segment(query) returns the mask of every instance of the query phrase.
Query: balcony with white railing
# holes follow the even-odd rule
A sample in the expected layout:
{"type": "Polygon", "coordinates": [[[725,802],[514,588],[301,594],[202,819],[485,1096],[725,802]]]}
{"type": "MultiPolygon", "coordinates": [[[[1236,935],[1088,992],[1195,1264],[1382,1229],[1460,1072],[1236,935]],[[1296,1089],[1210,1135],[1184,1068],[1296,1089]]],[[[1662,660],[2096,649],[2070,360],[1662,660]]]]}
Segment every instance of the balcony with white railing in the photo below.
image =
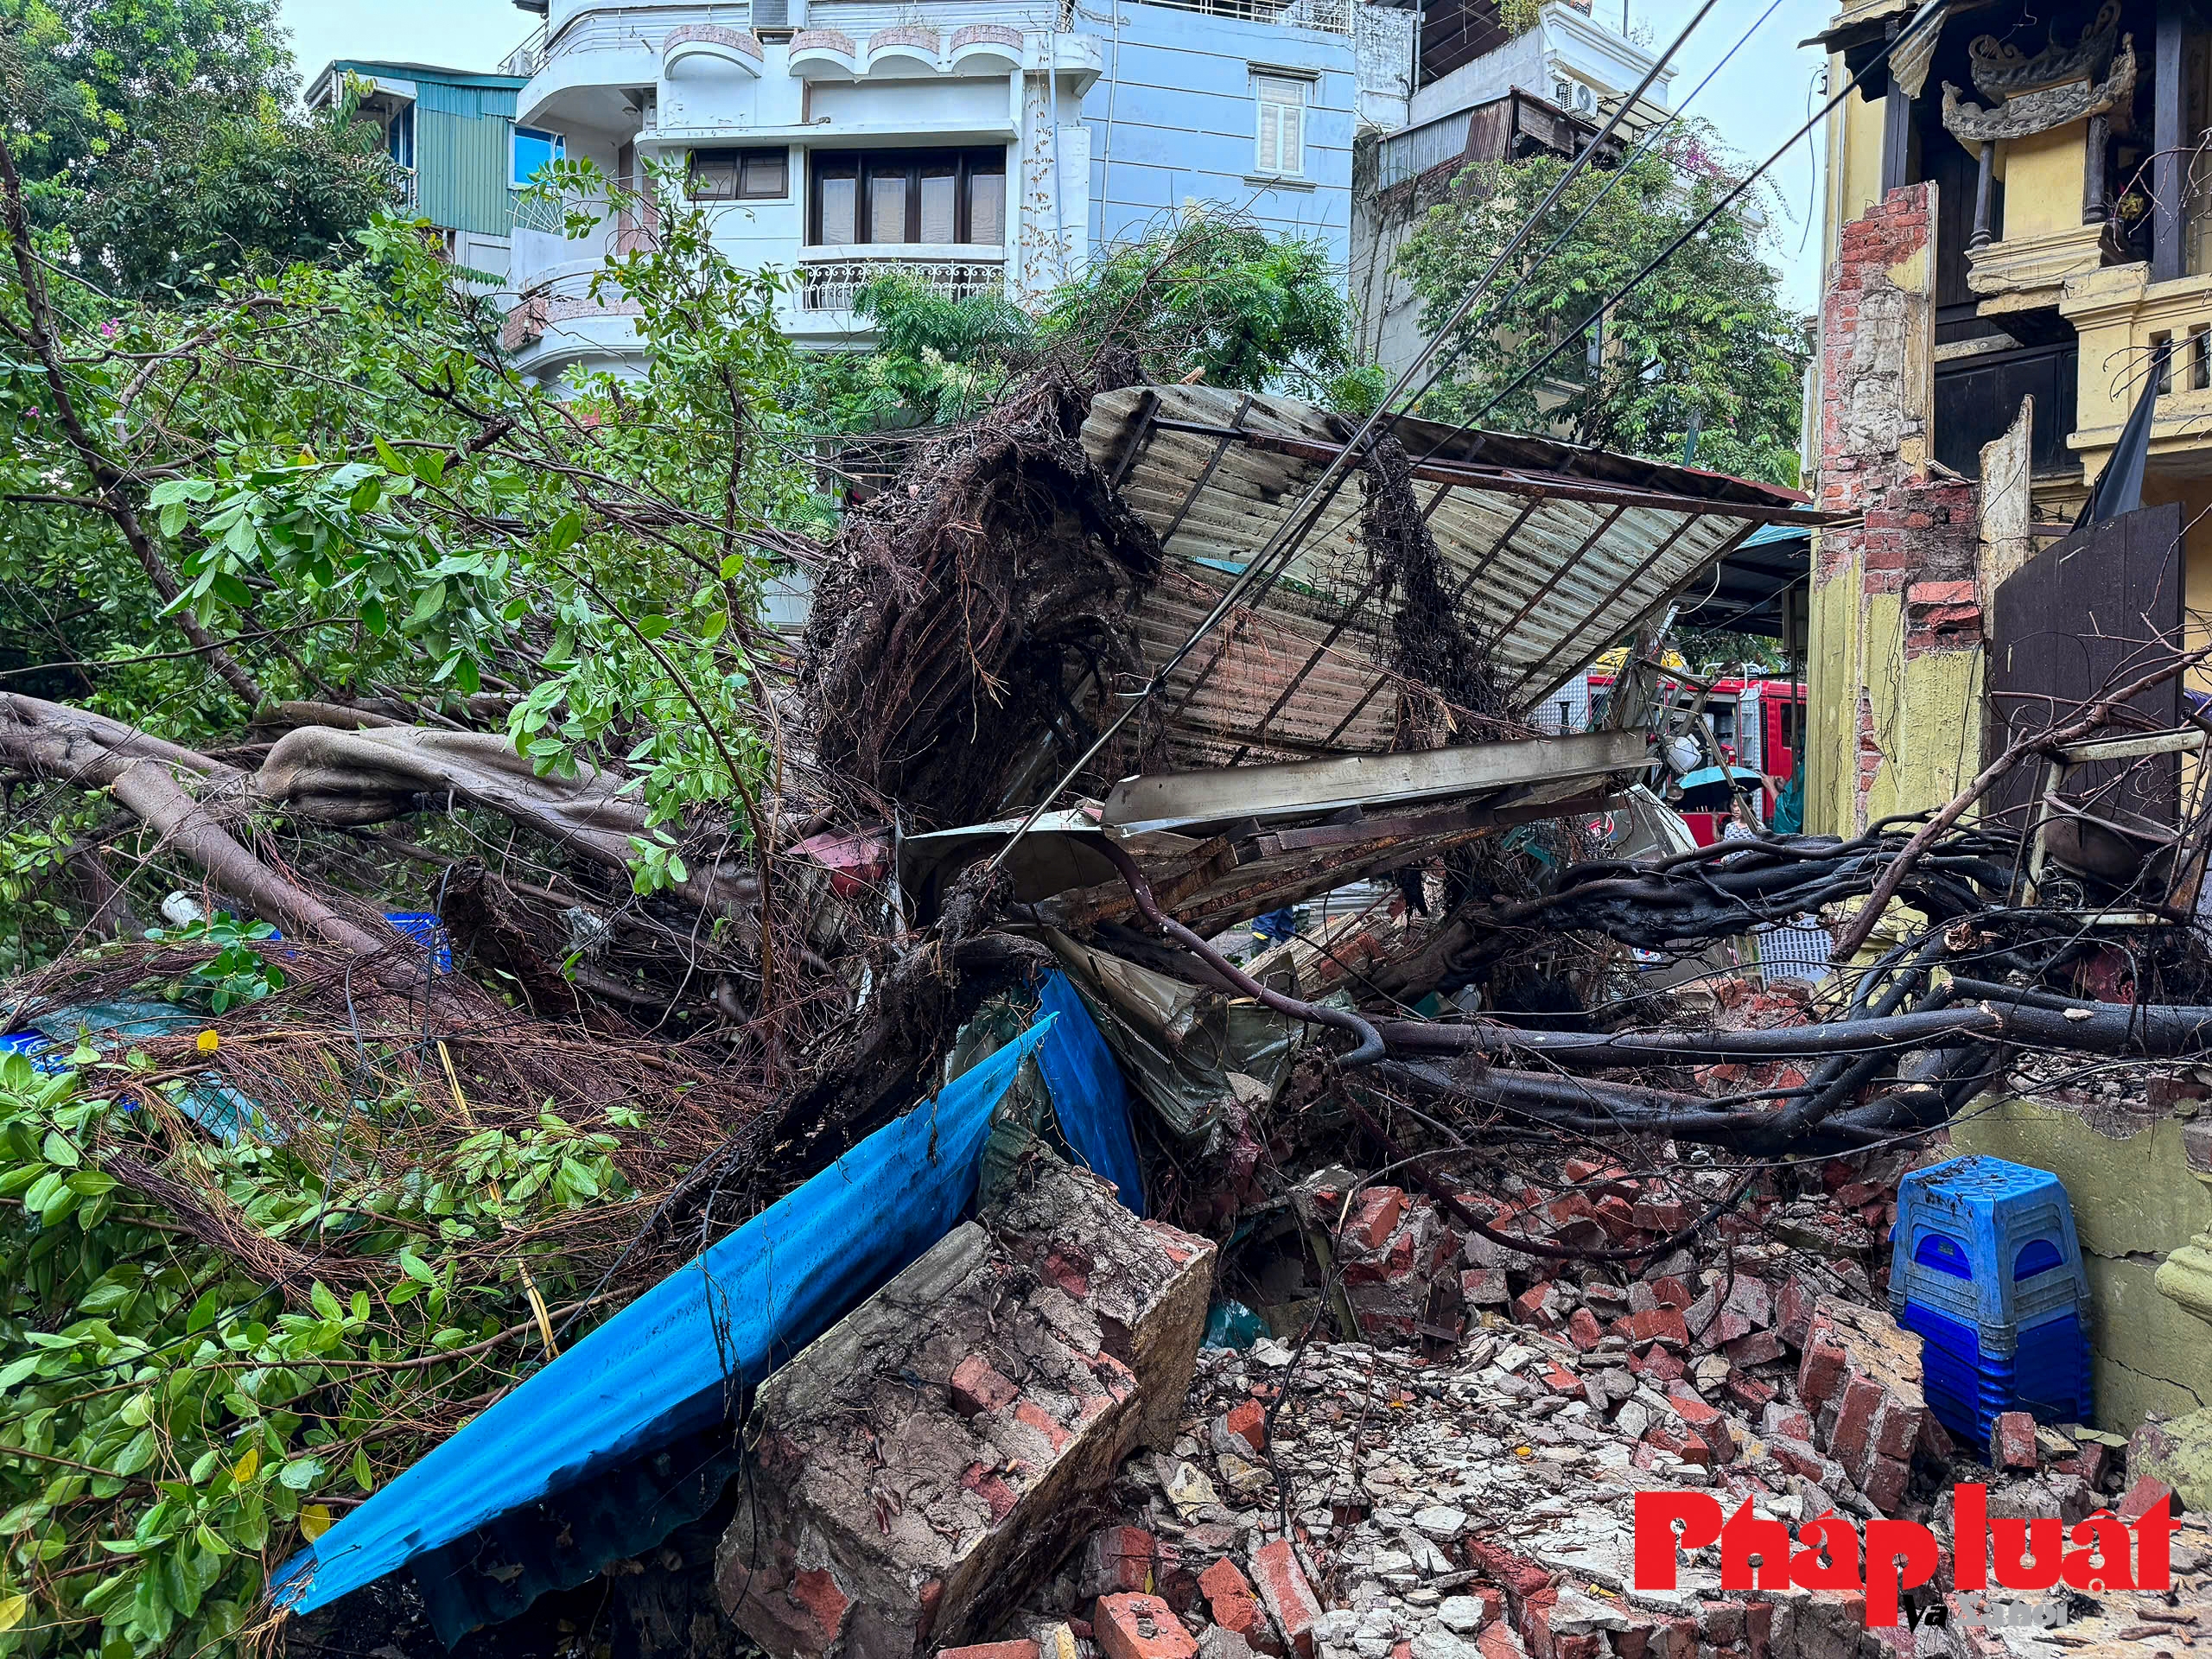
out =
{"type": "Polygon", "coordinates": [[[938,297],[958,300],[1004,292],[1007,253],[1002,246],[981,245],[879,245],[864,249],[810,249],[800,257],[797,308],[804,314],[850,313],[859,293],[871,283],[888,275],[904,275],[938,297]]]}
{"type": "Polygon", "coordinates": [[[1357,26],[1357,0],[1148,0],[1148,3],[1210,16],[1351,35],[1357,26]]]}
{"type": "Polygon", "coordinates": [[[518,99],[518,118],[528,124],[561,124],[565,120],[603,128],[614,119],[624,90],[654,86],[664,71],[664,48],[670,41],[753,41],[750,32],[751,6],[743,3],[628,5],[582,3],[556,8],[541,41],[531,54],[528,67],[531,80],[518,99]]]}

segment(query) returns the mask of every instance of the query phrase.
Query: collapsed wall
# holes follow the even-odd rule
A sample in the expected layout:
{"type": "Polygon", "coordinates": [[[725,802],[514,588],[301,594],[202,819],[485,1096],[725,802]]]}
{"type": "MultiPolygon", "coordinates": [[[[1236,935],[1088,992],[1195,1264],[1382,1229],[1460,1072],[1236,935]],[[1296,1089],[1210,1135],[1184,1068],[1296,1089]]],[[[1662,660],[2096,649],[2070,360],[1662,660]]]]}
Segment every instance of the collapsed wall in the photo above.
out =
{"type": "Polygon", "coordinates": [[[1097,1177],[1054,1163],[980,1221],[963,1224],[762,1385],[747,1432],[755,1456],[716,1567],[722,1605],[743,1632],[779,1659],[909,1659],[973,1636],[1103,1518],[1096,1501],[1122,1460],[1139,1447],[1172,1442],[1205,1317],[1215,1253],[1211,1243],[1132,1216],[1097,1177]]]}
{"type": "Polygon", "coordinates": [[[1978,770],[1983,600],[1977,577],[1980,501],[1973,483],[1933,474],[1935,184],[1900,188],[1844,229],[1821,309],[1817,504],[1822,512],[1855,517],[1858,523],[1818,531],[1811,588],[1809,682],[1821,688],[1808,713],[1807,831],[1850,836],[1886,815],[1941,806],[1978,770]]]}

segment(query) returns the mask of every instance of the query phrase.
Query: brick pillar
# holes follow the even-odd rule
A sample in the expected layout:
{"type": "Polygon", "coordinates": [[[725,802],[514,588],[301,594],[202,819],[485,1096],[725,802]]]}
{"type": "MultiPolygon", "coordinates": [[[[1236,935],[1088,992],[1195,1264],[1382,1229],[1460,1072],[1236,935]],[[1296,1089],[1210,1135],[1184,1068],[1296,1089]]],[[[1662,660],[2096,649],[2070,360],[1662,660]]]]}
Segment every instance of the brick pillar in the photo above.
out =
{"type": "Polygon", "coordinates": [[[1979,758],[1980,601],[1976,578],[1980,536],[1976,487],[1932,475],[1936,186],[1924,183],[1903,188],[1844,229],[1822,304],[1817,503],[1824,512],[1862,516],[1861,524],[1819,533],[1812,584],[1808,830],[1849,836],[1886,814],[1942,804],[1975,769],[1979,758]]]}

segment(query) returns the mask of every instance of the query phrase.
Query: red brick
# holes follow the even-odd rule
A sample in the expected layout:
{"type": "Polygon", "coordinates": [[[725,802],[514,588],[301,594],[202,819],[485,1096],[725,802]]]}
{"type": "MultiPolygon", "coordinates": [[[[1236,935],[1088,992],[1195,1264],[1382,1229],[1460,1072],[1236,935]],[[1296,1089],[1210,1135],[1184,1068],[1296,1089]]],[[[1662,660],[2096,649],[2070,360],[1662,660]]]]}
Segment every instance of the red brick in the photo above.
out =
{"type": "Polygon", "coordinates": [[[1630,1368],[1649,1380],[1662,1383],[1682,1379],[1687,1374],[1687,1364],[1679,1355],[1665,1348],[1655,1345],[1642,1356],[1631,1360],[1630,1368]]]}
{"type": "Polygon", "coordinates": [[[1586,1352],[1595,1348],[1603,1338],[1604,1333],[1596,1317],[1587,1306],[1577,1308],[1567,1322],[1567,1334],[1578,1350],[1586,1352]]]}
{"type": "Polygon", "coordinates": [[[1875,1415],[1886,1396],[1879,1383],[1865,1376],[1853,1373],[1843,1383],[1835,1422],[1828,1435],[1828,1451],[1847,1471],[1855,1473],[1862,1471],[1872,1450],[1872,1436],[1875,1415]]]}
{"type": "Polygon", "coordinates": [[[1806,1341],[1810,1322],[1818,1300],[1818,1288],[1808,1279],[1801,1275],[1794,1278],[1783,1287],[1777,1299],[1777,1327],[1785,1344],[1793,1348],[1802,1348],[1806,1341]]]}
{"type": "Polygon", "coordinates": [[[1903,1499],[1909,1483],[1910,1464],[1904,1460],[1876,1455],[1870,1459],[1869,1466],[1857,1483],[1870,1502],[1885,1513],[1893,1512],[1903,1499]]]}
{"type": "Polygon", "coordinates": [[[793,1579],[789,1592],[791,1599],[805,1607],[823,1632],[825,1645],[839,1637],[850,1603],[829,1570],[817,1568],[801,1571],[793,1579]]]}
{"type": "Polygon", "coordinates": [[[1722,1465],[1734,1460],[1738,1450],[1726,1414],[1702,1401],[1677,1395],[1669,1402],[1686,1424],[1711,1448],[1715,1460],[1722,1465]]]}
{"type": "Polygon", "coordinates": [[[1152,1590],[1157,1544],[1152,1533],[1135,1526],[1115,1526],[1099,1529],[1086,1541],[1078,1584],[1080,1593],[1088,1596],[1126,1592],[1147,1592],[1152,1590]]]}
{"type": "Polygon", "coordinates": [[[1686,1427],[1679,1431],[1666,1424],[1654,1424],[1643,1436],[1644,1442],[1683,1461],[1708,1468],[1714,1462],[1712,1449],[1696,1432],[1686,1427]]]}
{"type": "Polygon", "coordinates": [[[962,1486],[983,1498],[989,1506],[993,1524],[1003,1519],[1015,1506],[1016,1497],[996,1473],[980,1463],[970,1464],[962,1477],[962,1486]]]}
{"type": "Polygon", "coordinates": [[[1317,1643],[1313,1628],[1324,1611],[1297,1560],[1290,1541],[1280,1538],[1262,1546],[1253,1555],[1251,1562],[1261,1599],[1298,1659],[1314,1659],[1317,1643]]]}
{"type": "Polygon", "coordinates": [[[1583,1388],[1581,1379],[1573,1372],[1555,1362],[1548,1363],[1541,1375],[1541,1381],[1555,1394],[1570,1396],[1580,1394],[1583,1388]]]}
{"type": "Polygon", "coordinates": [[[1842,1386],[1848,1358],[1843,1347],[1809,1337],[1801,1358],[1798,1382],[1799,1398],[1808,1405],[1824,1404],[1842,1386]]]}
{"type": "Polygon", "coordinates": [[[1686,1225],[1690,1218],[1688,1205],[1677,1200],[1640,1200],[1632,1206],[1632,1220],[1638,1228],[1657,1232],[1672,1234],[1686,1225]]]}
{"type": "Polygon", "coordinates": [[[1627,1628],[1611,1632],[1613,1650],[1618,1659],[1646,1659],[1654,1633],[1653,1626],[1638,1621],[1627,1628]]]}
{"type": "Polygon", "coordinates": [[[941,1649],[936,1659],[1039,1659],[1039,1650],[1038,1643],[1029,1640],[1012,1640],[941,1649]]]}
{"type": "Polygon", "coordinates": [[[1355,1248],[1368,1253],[1382,1251],[1395,1230],[1407,1209],[1407,1194],[1395,1187],[1371,1187],[1363,1192],[1344,1230],[1344,1238],[1355,1248]]]}
{"type": "Polygon", "coordinates": [[[1245,1400],[1225,1413],[1224,1426],[1228,1433],[1241,1440],[1249,1446],[1255,1456],[1264,1452],[1267,1446],[1266,1410],[1257,1401],[1245,1400]]]}
{"type": "Polygon", "coordinates": [[[1552,1313],[1552,1306],[1557,1297],[1557,1290],[1552,1284],[1546,1282],[1535,1286],[1515,1300],[1512,1305],[1515,1318],[1520,1322],[1548,1331],[1555,1326],[1556,1321],[1552,1313]]]}
{"type": "Polygon", "coordinates": [[[2073,1457],[2063,1460],[2056,1465],[2062,1471],[2076,1476],[2093,1490],[2100,1490],[2110,1464],[2112,1450],[2100,1442],[2091,1441],[2080,1446],[2073,1457]]]}
{"type": "Polygon", "coordinates": [[[1815,1482],[1822,1479],[1826,1468],[1826,1460],[1810,1443],[1787,1437],[1777,1436],[1770,1440],[1767,1443],[1769,1453],[1788,1471],[1815,1482]]]}
{"type": "Polygon", "coordinates": [[[1745,1627],[1745,1644],[1749,1659],[1768,1659],[1770,1653],[1775,1609],[1771,1604],[1759,1600],[1743,1603],[1745,1627]]]}
{"type": "Polygon", "coordinates": [[[1990,1450],[1990,1463],[1994,1469],[2034,1471],[2039,1461],[2033,1415],[2025,1412],[2010,1412],[1999,1414],[1993,1428],[1990,1450]]]}
{"type": "Polygon", "coordinates": [[[950,1386],[950,1401],[955,1409],[964,1418],[1001,1409],[1019,1397],[1019,1388],[998,1371],[981,1355],[970,1354],[962,1360],[952,1373],[950,1386]]]}
{"type": "Polygon", "coordinates": [[[1694,1299],[1688,1286],[1680,1277],[1672,1274],[1661,1276],[1649,1281],[1654,1294],[1661,1306],[1685,1309],[1694,1299]]]}
{"type": "Polygon", "coordinates": [[[1696,1616],[1701,1637],[1719,1648],[1735,1647],[1744,1639],[1745,1622],[1741,1604],[1730,1600],[1700,1601],[1696,1616]]]}
{"type": "Polygon", "coordinates": [[[1252,1586],[1234,1561],[1224,1555],[1198,1576],[1198,1586],[1205,1599],[1213,1622],[1245,1638],[1248,1643],[1260,1644],[1271,1636],[1252,1586]]]}
{"type": "Polygon", "coordinates": [[[2179,1514],[2182,1507],[2172,1488],[2148,1475],[2142,1475],[2133,1482],[2121,1499],[2117,1511],[2118,1518],[2132,1526],[2145,1516],[2164,1506],[2171,1513],[2179,1514]]]}
{"type": "Polygon", "coordinates": [[[1950,1436],[1930,1410],[1922,1414],[1916,1448],[1938,1462],[1948,1462],[1955,1456],[1955,1450],[1950,1436]]]}
{"type": "Polygon", "coordinates": [[[1689,1346],[1688,1329],[1679,1309],[1663,1304],[1647,1312],[1632,1313],[1615,1325],[1614,1332],[1638,1345],[1656,1341],[1681,1350],[1689,1346]]]}
{"type": "MultiPolygon", "coordinates": [[[[1979,601],[1975,583],[1970,581],[1916,582],[1907,589],[1908,603],[1919,606],[1974,605],[1979,601]]],[[[1839,1193],[1843,1202],[1853,1205],[1862,1200],[1843,1197],[1839,1193]]],[[[1926,528],[1924,522],[1917,525],[1908,524],[1908,528],[1926,528]]],[[[1924,521],[1926,515],[1912,515],[1924,521]]]]}
{"type": "Polygon", "coordinates": [[[1919,1440],[1923,1418],[1927,1415],[1926,1408],[1907,1406],[1895,1395],[1886,1393],[1876,1414],[1870,1438],[1872,1451],[1878,1455],[1909,1460],[1919,1440]]]}
{"type": "Polygon", "coordinates": [[[1101,1597],[1094,1606],[1092,1621],[1095,1638],[1108,1659],[1194,1659],[1198,1645],[1165,1601],[1155,1596],[1124,1593],[1101,1597]]]}
{"type": "Polygon", "coordinates": [[[1047,1252],[1043,1265],[1044,1274],[1066,1295],[1079,1300],[1088,1298],[1090,1293],[1090,1274],[1093,1264],[1079,1253],[1071,1249],[1054,1248],[1047,1252]]]}
{"type": "Polygon", "coordinates": [[[1770,1363],[1780,1359],[1784,1352],[1780,1335],[1773,1330],[1758,1330],[1743,1336],[1724,1341],[1721,1349],[1732,1364],[1742,1366],[1770,1363]]]}
{"type": "Polygon", "coordinates": [[[1467,1553],[1469,1565],[1513,1596],[1524,1601],[1543,1590],[1550,1582],[1549,1570],[1487,1538],[1474,1535],[1465,1535],[1460,1541],[1467,1553]]]}
{"type": "Polygon", "coordinates": [[[1758,1378],[1738,1372],[1732,1372],[1725,1386],[1729,1396],[1747,1413],[1757,1414],[1777,1397],[1778,1391],[1773,1385],[1758,1378]]]}

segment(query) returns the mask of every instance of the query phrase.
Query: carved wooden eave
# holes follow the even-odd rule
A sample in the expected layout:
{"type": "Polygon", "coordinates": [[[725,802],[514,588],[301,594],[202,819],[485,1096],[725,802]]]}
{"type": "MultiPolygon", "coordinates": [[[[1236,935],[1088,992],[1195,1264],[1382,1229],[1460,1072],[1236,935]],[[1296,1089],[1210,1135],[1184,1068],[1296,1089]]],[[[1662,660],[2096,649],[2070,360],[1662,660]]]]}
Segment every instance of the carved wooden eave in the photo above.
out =
{"type": "Polygon", "coordinates": [[[2022,139],[2053,130],[2084,118],[2109,112],[2132,95],[2138,71],[2131,37],[2123,37],[2109,75],[2101,83],[2082,79],[2016,95],[1989,109],[1965,101],[1956,86],[1944,83],[1942,118],[1945,129],[1970,148],[2004,140],[2022,139]]]}
{"type": "Polygon", "coordinates": [[[2096,16],[2073,45],[2063,48],[2057,44],[2055,23],[2046,49],[2031,57],[1993,35],[1983,35],[1969,45],[1970,73],[1974,86],[1986,98],[2000,101],[2077,81],[2094,82],[2111,60],[2122,13],[2122,0],[2106,0],[2096,16]]]}

